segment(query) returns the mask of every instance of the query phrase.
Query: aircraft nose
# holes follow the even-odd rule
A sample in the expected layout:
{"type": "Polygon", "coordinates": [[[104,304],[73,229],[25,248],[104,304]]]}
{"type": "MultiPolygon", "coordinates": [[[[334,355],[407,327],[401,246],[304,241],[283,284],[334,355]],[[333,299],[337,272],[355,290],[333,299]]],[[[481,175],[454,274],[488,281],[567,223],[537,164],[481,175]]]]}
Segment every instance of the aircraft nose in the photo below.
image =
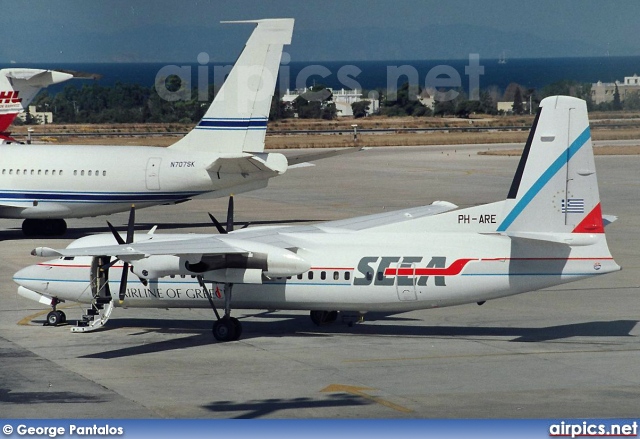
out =
{"type": "Polygon", "coordinates": [[[13,281],[17,284],[30,290],[42,293],[46,292],[49,283],[46,279],[45,275],[48,267],[44,267],[40,265],[31,265],[16,272],[13,277],[13,281]]]}

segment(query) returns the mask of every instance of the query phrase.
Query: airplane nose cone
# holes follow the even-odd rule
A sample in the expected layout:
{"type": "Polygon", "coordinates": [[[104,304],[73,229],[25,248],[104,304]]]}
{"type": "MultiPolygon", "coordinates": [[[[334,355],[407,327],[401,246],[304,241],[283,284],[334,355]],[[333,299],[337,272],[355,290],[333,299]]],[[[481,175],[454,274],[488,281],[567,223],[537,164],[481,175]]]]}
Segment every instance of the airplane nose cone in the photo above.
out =
{"type": "Polygon", "coordinates": [[[21,286],[36,292],[45,293],[48,287],[49,282],[46,281],[44,275],[48,268],[38,265],[31,265],[16,272],[13,277],[13,281],[17,284],[21,286]]]}

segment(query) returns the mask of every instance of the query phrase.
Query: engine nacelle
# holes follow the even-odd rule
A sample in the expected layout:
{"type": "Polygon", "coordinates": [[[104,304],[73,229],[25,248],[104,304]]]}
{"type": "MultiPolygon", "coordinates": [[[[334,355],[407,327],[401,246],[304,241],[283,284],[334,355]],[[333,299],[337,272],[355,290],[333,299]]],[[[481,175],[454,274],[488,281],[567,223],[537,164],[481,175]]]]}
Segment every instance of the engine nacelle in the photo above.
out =
{"type": "Polygon", "coordinates": [[[132,261],[132,271],[139,277],[145,279],[154,279],[171,275],[192,275],[196,273],[188,269],[191,264],[196,264],[200,261],[200,257],[196,255],[192,256],[158,255],[154,255],[137,261],[132,261]]]}

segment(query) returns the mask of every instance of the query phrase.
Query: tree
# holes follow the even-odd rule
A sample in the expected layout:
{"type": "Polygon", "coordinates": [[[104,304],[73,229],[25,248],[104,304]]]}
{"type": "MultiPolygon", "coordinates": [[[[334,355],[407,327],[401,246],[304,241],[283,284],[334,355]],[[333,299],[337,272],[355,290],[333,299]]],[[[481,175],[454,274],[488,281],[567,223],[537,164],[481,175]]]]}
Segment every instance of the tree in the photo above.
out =
{"type": "Polygon", "coordinates": [[[361,101],[355,102],[351,104],[353,114],[354,118],[359,118],[366,117],[370,108],[370,104],[371,102],[367,100],[363,100],[361,101]]]}
{"type": "Polygon", "coordinates": [[[513,113],[519,115],[523,114],[524,112],[523,100],[522,93],[519,87],[515,90],[513,104],[513,113]]]}
{"type": "Polygon", "coordinates": [[[616,83],[613,97],[612,110],[617,111],[618,111],[622,110],[622,106],[620,98],[620,96],[617,83],[616,83]]]}

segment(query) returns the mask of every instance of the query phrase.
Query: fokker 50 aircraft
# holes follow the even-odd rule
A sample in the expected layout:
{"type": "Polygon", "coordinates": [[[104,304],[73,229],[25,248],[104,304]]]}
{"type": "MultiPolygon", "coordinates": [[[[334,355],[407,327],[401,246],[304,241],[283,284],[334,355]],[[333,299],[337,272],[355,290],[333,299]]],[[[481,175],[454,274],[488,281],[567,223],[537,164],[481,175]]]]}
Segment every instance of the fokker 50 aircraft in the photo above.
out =
{"type": "Polygon", "coordinates": [[[34,98],[41,89],[50,85],[66,81],[74,77],[74,73],[40,69],[24,68],[6,68],[0,70],[0,141],[7,142],[16,142],[15,139],[11,138],[7,130],[18,114],[26,110],[34,98]]]}
{"type": "MultiPolygon", "coordinates": [[[[532,128],[506,200],[459,210],[452,203],[436,202],[427,206],[305,226],[279,226],[248,228],[232,231],[232,203],[226,229],[218,225],[221,235],[164,235],[152,233],[134,236],[132,214],[126,240],[117,233],[80,238],[63,251],[37,247],[32,254],[56,259],[23,269],[14,275],[21,295],[52,305],[64,300],[90,304],[90,309],[74,331],[86,331],[102,326],[115,306],[133,307],[213,307],[224,306],[225,313],[212,327],[215,338],[224,342],[240,337],[241,323],[230,315],[231,308],[310,310],[312,319],[318,323],[335,320],[337,311],[363,312],[378,311],[398,312],[486,301],[620,270],[610,253],[605,237],[586,104],[577,98],[557,96],[544,99],[532,128]]],[[[48,316],[51,324],[65,317],[54,309],[48,316]]]]}
{"type": "Polygon", "coordinates": [[[238,60],[201,121],[186,136],[167,148],[119,146],[27,145],[0,145],[0,218],[24,218],[22,229],[26,235],[43,234],[63,234],[66,230],[65,218],[77,218],[126,211],[133,204],[139,207],[182,202],[200,194],[212,192],[219,197],[265,187],[269,179],[285,172],[288,167],[288,159],[280,153],[264,153],[264,141],[271,102],[274,91],[283,45],[291,43],[294,19],[267,19],[247,22],[257,24],[238,60]]]}

